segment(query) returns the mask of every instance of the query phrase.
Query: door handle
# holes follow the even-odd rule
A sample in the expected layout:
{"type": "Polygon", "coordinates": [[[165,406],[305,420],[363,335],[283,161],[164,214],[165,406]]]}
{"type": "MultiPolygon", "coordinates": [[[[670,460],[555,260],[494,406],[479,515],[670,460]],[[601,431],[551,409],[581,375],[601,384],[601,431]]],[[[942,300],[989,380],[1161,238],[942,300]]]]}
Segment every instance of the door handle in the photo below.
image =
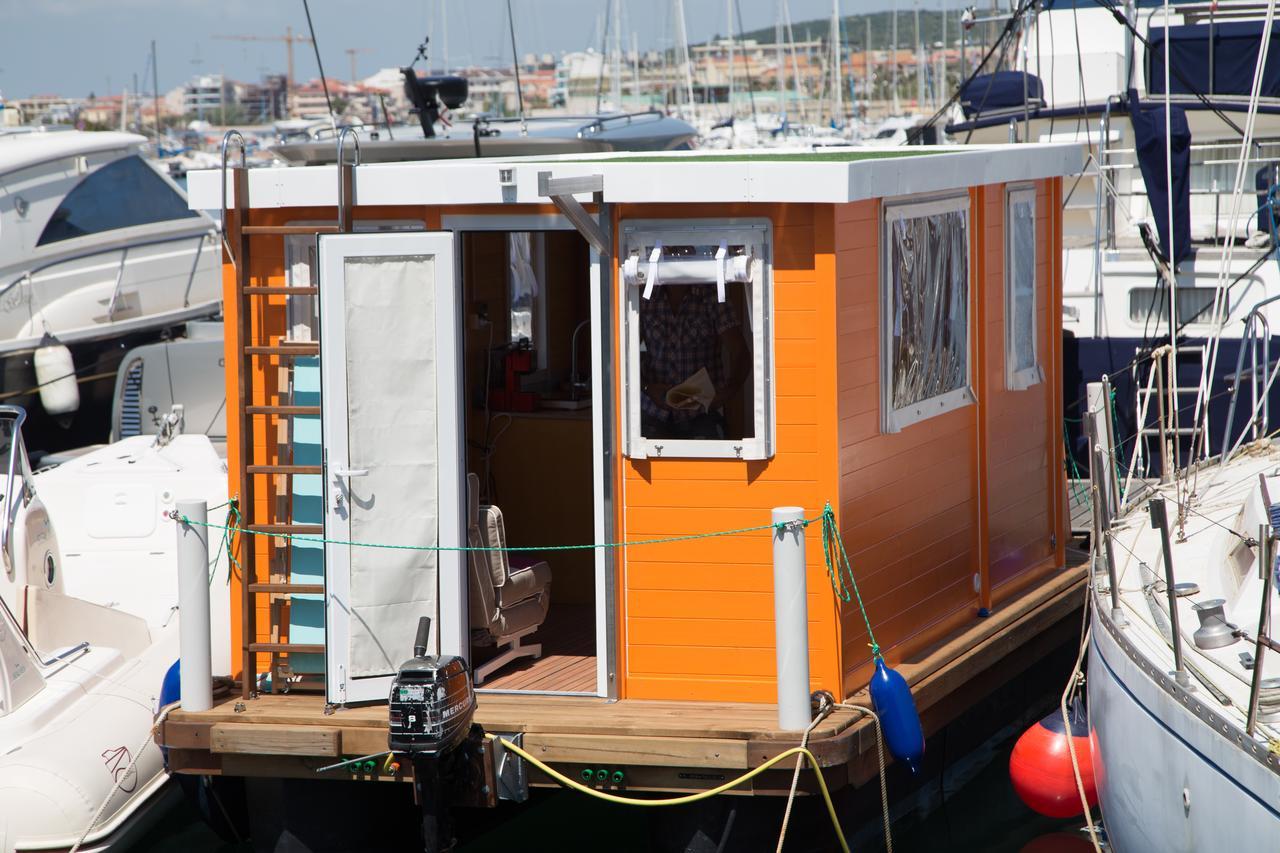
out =
{"type": "Polygon", "coordinates": [[[337,469],[333,471],[333,475],[340,477],[360,477],[368,475],[368,469],[337,469]]]}

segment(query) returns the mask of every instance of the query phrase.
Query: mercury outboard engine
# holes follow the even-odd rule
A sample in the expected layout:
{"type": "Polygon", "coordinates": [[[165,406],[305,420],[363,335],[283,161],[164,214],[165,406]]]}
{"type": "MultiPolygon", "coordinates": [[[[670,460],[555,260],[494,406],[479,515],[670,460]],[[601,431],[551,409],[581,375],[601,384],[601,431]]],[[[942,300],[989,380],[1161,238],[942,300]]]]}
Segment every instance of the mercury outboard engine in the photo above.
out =
{"type": "MultiPolygon", "coordinates": [[[[425,138],[435,137],[434,125],[440,116],[441,108],[456,109],[466,101],[468,96],[468,84],[466,79],[458,76],[434,76],[418,77],[411,64],[401,68],[404,84],[405,95],[412,105],[411,112],[418,114],[425,138]]],[[[424,39],[414,60],[425,59],[428,39],[424,39]]]]}
{"type": "Polygon", "coordinates": [[[476,704],[469,669],[464,659],[453,655],[427,655],[431,619],[421,616],[414,643],[414,656],[402,664],[392,683],[389,699],[389,747],[391,751],[407,756],[413,765],[415,793],[421,809],[424,849],[429,853],[448,848],[451,836],[447,823],[448,808],[442,799],[450,793],[440,784],[443,777],[453,775],[454,769],[450,758],[470,735],[476,704]]]}

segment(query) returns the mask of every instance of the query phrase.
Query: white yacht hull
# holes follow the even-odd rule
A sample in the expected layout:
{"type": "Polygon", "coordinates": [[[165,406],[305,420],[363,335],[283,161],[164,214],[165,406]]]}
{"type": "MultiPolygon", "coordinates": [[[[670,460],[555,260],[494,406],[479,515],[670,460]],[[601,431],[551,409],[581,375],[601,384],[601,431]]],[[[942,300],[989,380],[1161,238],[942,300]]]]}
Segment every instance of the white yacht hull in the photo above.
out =
{"type": "Polygon", "coordinates": [[[1236,743],[1234,727],[1223,720],[1212,723],[1220,704],[1202,688],[1182,699],[1170,691],[1173,681],[1165,671],[1165,663],[1148,661],[1124,638],[1125,628],[1117,628],[1094,607],[1088,670],[1089,717],[1096,744],[1095,769],[1107,839],[1118,853],[1275,850],[1280,844],[1280,777],[1274,768],[1279,759],[1264,753],[1260,761],[1236,743]]]}

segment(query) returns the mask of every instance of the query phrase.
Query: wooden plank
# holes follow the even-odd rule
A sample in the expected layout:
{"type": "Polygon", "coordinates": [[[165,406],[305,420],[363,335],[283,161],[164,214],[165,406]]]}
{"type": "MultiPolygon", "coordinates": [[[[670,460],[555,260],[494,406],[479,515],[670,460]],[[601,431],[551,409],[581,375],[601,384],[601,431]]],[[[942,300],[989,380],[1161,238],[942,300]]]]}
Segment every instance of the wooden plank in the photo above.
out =
{"type": "Polygon", "coordinates": [[[249,286],[244,289],[245,295],[287,295],[310,296],[318,295],[318,287],[314,286],[249,286]]]}
{"type": "Polygon", "coordinates": [[[319,354],[319,344],[300,342],[295,344],[260,346],[252,346],[246,347],[246,355],[269,356],[292,357],[315,356],[319,354]]]}
{"type": "Polygon", "coordinates": [[[245,723],[220,723],[212,726],[210,737],[210,750],[215,753],[235,753],[256,755],[341,756],[341,730],[335,727],[323,726],[296,727],[245,723]]]}
{"type": "Polygon", "coordinates": [[[323,467],[319,465],[247,465],[246,472],[251,475],[256,474],[277,474],[308,475],[323,474],[323,467]]]}
{"type": "Polygon", "coordinates": [[[747,768],[747,742],[740,740],[693,737],[670,737],[659,739],[644,737],[599,735],[525,734],[524,748],[541,760],[549,762],[588,763],[597,765],[640,764],[648,766],[739,768],[747,768]]]}
{"type": "Polygon", "coordinates": [[[247,529],[256,532],[274,534],[309,535],[323,535],[323,525],[317,524],[247,524],[247,529]]]}
{"type": "Polygon", "coordinates": [[[256,593],[303,594],[324,594],[324,584],[264,583],[255,583],[250,585],[250,591],[256,593]]]}
{"type": "Polygon", "coordinates": [[[245,407],[244,411],[248,415],[300,416],[317,416],[321,414],[319,405],[251,405],[245,407]]]}
{"type": "Polygon", "coordinates": [[[275,653],[318,654],[323,654],[325,649],[323,644],[303,644],[287,643],[258,642],[250,644],[250,651],[254,652],[275,653]]]}

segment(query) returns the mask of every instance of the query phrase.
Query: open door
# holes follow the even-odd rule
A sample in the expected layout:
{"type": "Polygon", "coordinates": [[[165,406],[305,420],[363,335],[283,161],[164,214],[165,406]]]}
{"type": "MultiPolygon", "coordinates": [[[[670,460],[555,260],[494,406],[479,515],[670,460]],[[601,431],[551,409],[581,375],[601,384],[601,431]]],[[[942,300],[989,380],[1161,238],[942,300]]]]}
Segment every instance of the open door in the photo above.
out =
{"type": "Polygon", "coordinates": [[[438,652],[465,653],[467,605],[463,553],[446,549],[464,545],[461,495],[458,325],[452,233],[329,234],[319,238],[322,405],[325,455],[324,493],[326,698],[333,704],[386,700],[394,672],[411,654],[418,617],[432,617],[431,649],[438,652]],[[337,544],[354,542],[398,546],[390,548],[337,544]]]}

